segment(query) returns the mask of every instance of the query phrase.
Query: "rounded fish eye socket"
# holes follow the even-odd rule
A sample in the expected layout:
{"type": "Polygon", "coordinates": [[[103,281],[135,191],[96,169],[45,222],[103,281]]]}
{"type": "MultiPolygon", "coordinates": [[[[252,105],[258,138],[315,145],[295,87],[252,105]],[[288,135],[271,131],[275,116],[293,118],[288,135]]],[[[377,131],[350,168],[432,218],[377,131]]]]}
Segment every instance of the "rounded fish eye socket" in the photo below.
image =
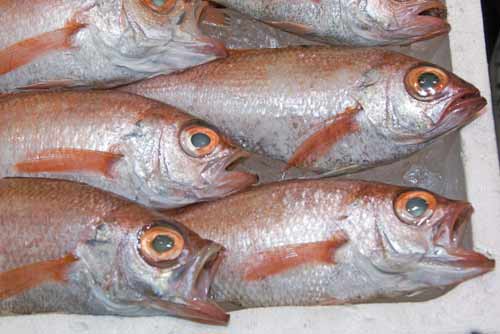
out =
{"type": "Polygon", "coordinates": [[[185,152],[191,156],[196,157],[202,157],[211,154],[218,146],[220,142],[220,137],[216,131],[208,127],[204,126],[197,125],[193,125],[184,129],[181,134],[181,145],[185,152]]]}
{"type": "Polygon", "coordinates": [[[183,236],[179,232],[172,228],[158,225],[159,226],[148,226],[140,232],[138,238],[139,242],[138,249],[140,254],[147,263],[153,266],[162,267],[179,257],[182,253],[184,249],[185,243],[183,236]]]}
{"type": "Polygon", "coordinates": [[[141,0],[144,5],[149,8],[158,13],[163,14],[170,12],[175,6],[177,0],[141,0]]]}
{"type": "Polygon", "coordinates": [[[425,191],[410,191],[402,194],[397,197],[394,203],[394,210],[398,217],[404,222],[410,224],[419,226],[427,220],[433,215],[437,205],[437,201],[434,195],[425,191]]]}
{"type": "Polygon", "coordinates": [[[410,95],[419,100],[428,101],[440,98],[448,84],[449,80],[448,74],[442,70],[436,67],[430,66],[420,66],[410,70],[405,78],[405,87],[410,95]]]}

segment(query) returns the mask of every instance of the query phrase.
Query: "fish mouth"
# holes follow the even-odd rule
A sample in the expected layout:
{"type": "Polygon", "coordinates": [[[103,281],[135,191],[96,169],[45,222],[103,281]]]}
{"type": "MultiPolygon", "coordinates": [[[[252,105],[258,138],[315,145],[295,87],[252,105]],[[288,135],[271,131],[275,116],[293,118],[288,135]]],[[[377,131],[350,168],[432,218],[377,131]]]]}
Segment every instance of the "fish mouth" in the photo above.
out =
{"type": "Polygon", "coordinates": [[[447,21],[447,6],[439,1],[426,1],[428,2],[413,4],[406,4],[401,11],[401,15],[403,18],[401,32],[409,37],[411,43],[434,38],[435,37],[449,33],[451,27],[447,21]]]}
{"type": "Polygon", "coordinates": [[[225,325],[229,322],[230,317],[219,305],[209,298],[209,291],[222,260],[222,253],[224,249],[221,245],[207,240],[203,240],[204,246],[199,252],[194,261],[182,275],[182,279],[180,285],[176,289],[186,291],[186,293],[179,302],[161,301],[163,307],[171,312],[172,315],[183,318],[202,323],[214,325],[225,325]]]}
{"type": "Polygon", "coordinates": [[[446,216],[443,223],[439,227],[434,239],[434,243],[438,249],[443,249],[445,252],[438,252],[435,256],[431,256],[431,260],[434,264],[443,265],[454,268],[459,275],[462,271],[462,278],[458,281],[463,281],[486,273],[494,269],[495,265],[495,260],[491,259],[480,253],[467,248],[463,245],[465,232],[466,228],[470,221],[471,216],[474,210],[469,203],[459,202],[455,204],[455,213],[446,216]]]}
{"type": "Polygon", "coordinates": [[[464,90],[455,97],[448,105],[437,122],[437,126],[425,135],[426,139],[431,139],[459,129],[470,123],[483,114],[486,110],[487,100],[481,96],[479,90],[472,88],[464,90]]]}
{"type": "Polygon", "coordinates": [[[247,188],[257,183],[259,179],[257,175],[245,172],[233,170],[239,164],[250,157],[250,153],[242,150],[237,150],[234,154],[230,155],[225,159],[211,165],[207,166],[206,170],[201,174],[206,176],[205,177],[213,173],[218,173],[212,183],[214,186],[205,190],[204,196],[210,198],[215,198],[229,195],[247,188]]]}
{"type": "MultiPolygon", "coordinates": [[[[203,35],[199,37],[196,40],[204,45],[194,47],[198,50],[196,51],[202,54],[215,56],[217,58],[225,58],[229,55],[223,42],[217,39],[203,35]]],[[[195,15],[196,29],[200,35],[202,34],[200,28],[199,30],[199,25],[202,19],[202,15],[206,10],[209,5],[207,1],[202,1],[195,9],[195,15]]]]}

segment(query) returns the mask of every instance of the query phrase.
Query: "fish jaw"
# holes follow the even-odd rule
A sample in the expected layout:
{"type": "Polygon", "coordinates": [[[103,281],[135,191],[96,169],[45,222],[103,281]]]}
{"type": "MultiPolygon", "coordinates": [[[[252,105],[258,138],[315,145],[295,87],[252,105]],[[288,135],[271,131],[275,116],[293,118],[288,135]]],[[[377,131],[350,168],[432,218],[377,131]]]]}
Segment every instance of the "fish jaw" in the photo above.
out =
{"type": "MultiPolygon", "coordinates": [[[[200,251],[198,255],[190,266],[183,274],[181,278],[180,283],[176,288],[180,291],[186,291],[186,293],[182,298],[182,302],[171,302],[167,300],[162,300],[159,304],[168,311],[172,315],[200,322],[217,325],[225,325],[229,320],[229,315],[220,307],[214,302],[209,299],[209,292],[214,279],[223,257],[220,253],[225,249],[220,245],[207,240],[201,240],[205,245],[200,251]]],[[[159,301],[154,301],[157,306],[159,301]]]]}
{"type": "Polygon", "coordinates": [[[249,158],[251,154],[235,147],[230,154],[226,158],[209,165],[207,167],[202,173],[203,178],[210,180],[209,184],[214,185],[197,191],[197,195],[199,198],[210,199],[223,197],[245,189],[258,182],[258,177],[257,175],[245,172],[232,170],[227,170],[238,164],[239,161],[249,158]]]}
{"type": "MultiPolygon", "coordinates": [[[[473,208],[469,203],[457,202],[452,214],[445,216],[434,238],[434,247],[431,253],[425,256],[422,261],[425,267],[428,267],[440,274],[435,276],[436,284],[442,286],[449,286],[456,285],[470,279],[484,274],[493,270],[495,266],[495,261],[480,253],[461,246],[463,242],[465,229],[473,212],[473,208]]],[[[428,278],[422,277],[423,281],[428,278]]]]}
{"type": "Polygon", "coordinates": [[[411,1],[406,4],[401,4],[399,9],[396,11],[396,15],[400,28],[393,30],[395,31],[389,30],[389,33],[395,33],[396,35],[400,35],[401,39],[412,43],[433,38],[442,35],[446,34],[452,29],[447,21],[446,7],[441,1],[433,0],[415,3],[417,1],[411,1]]]}
{"type": "Polygon", "coordinates": [[[470,123],[483,114],[488,101],[481,96],[479,90],[473,87],[469,87],[459,91],[446,107],[443,113],[437,123],[437,126],[423,136],[428,139],[432,139],[462,127],[470,123]]]}

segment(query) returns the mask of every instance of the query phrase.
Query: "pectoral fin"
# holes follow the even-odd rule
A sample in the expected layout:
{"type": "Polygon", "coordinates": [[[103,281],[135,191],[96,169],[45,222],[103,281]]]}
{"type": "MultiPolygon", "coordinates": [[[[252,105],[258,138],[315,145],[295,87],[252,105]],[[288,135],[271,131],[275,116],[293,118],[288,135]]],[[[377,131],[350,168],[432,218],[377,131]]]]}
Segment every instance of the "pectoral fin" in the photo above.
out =
{"type": "Polygon", "coordinates": [[[316,161],[328,153],[332,147],[344,137],[359,130],[359,126],[355,118],[358,112],[362,110],[362,106],[358,105],[357,106],[348,108],[341,114],[332,119],[330,123],[313,134],[301,144],[287,163],[286,170],[292,167],[313,167],[316,161]]]}
{"type": "Polygon", "coordinates": [[[79,172],[94,172],[111,178],[110,172],[113,164],[123,157],[121,154],[86,150],[62,148],[63,149],[53,149],[40,152],[24,161],[20,162],[15,165],[15,169],[19,172],[24,173],[56,173],[79,172]]]}
{"type": "Polygon", "coordinates": [[[86,25],[80,23],[71,21],[64,27],[60,29],[42,34],[35,37],[26,39],[10,46],[4,49],[0,50],[0,75],[8,73],[18,68],[30,63],[36,59],[45,55],[50,52],[54,51],[70,49],[73,47],[73,36],[86,25]]]}
{"type": "Polygon", "coordinates": [[[0,300],[2,300],[16,295],[45,283],[50,282],[63,282],[67,280],[67,273],[72,264],[78,260],[74,255],[70,254],[63,258],[49,261],[35,263],[8,271],[0,273],[0,300]]]}
{"type": "Polygon", "coordinates": [[[266,21],[266,23],[279,29],[293,33],[299,35],[309,35],[313,33],[313,29],[311,27],[301,24],[293,22],[279,21],[266,21]]]}
{"type": "Polygon", "coordinates": [[[255,255],[244,264],[243,268],[245,268],[244,276],[244,280],[249,281],[258,281],[287,271],[308,263],[317,263],[334,264],[334,253],[337,249],[348,241],[347,236],[342,232],[337,232],[330,240],[319,242],[290,245],[272,249],[261,252],[255,255]]]}

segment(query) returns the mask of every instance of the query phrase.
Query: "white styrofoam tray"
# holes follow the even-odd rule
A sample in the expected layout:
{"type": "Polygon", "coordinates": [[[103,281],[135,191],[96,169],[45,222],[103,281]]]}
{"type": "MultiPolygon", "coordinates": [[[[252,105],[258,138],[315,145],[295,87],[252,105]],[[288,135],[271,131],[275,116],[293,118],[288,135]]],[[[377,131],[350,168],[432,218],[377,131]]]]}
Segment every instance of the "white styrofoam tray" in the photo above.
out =
{"type": "MultiPolygon", "coordinates": [[[[229,327],[213,327],[167,317],[143,318],[102,317],[66,315],[44,315],[0,317],[0,334],[14,334],[42,333],[55,334],[77,333],[136,334],[140,333],[183,334],[232,333],[241,334],[254,333],[293,334],[310,333],[443,333],[447,334],[476,332],[485,334],[500,333],[500,274],[498,270],[481,277],[464,283],[443,296],[426,302],[357,305],[353,306],[301,307],[254,309],[233,312],[229,327]]],[[[472,222],[472,234],[475,248],[489,253],[493,258],[500,259],[500,175],[492,114],[489,108],[488,113],[463,130],[460,135],[464,180],[460,180],[467,193],[468,200],[472,202],[476,210],[472,222]]],[[[449,20],[453,27],[450,37],[451,57],[454,72],[477,86],[491,103],[480,4],[480,0],[448,0],[449,20]]]]}

